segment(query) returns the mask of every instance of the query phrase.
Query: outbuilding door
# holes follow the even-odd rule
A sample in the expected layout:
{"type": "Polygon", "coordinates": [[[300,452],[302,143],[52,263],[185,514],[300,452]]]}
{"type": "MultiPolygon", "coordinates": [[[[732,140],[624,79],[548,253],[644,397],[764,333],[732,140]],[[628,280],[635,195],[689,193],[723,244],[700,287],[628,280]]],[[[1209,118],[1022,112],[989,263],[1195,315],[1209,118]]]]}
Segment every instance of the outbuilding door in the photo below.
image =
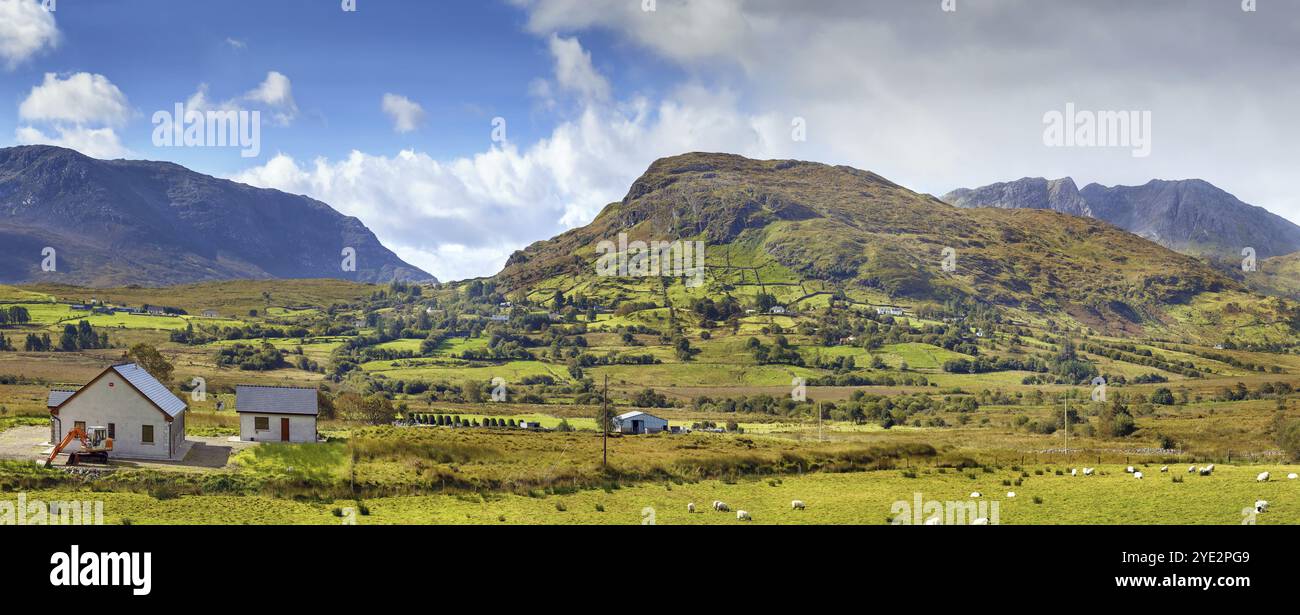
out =
{"type": "Polygon", "coordinates": [[[645,432],[644,427],[644,421],[640,420],[632,420],[633,428],[632,432],[635,434],[641,434],[645,432]]]}
{"type": "Polygon", "coordinates": [[[286,442],[290,441],[290,418],[280,418],[281,436],[281,441],[286,442]]]}

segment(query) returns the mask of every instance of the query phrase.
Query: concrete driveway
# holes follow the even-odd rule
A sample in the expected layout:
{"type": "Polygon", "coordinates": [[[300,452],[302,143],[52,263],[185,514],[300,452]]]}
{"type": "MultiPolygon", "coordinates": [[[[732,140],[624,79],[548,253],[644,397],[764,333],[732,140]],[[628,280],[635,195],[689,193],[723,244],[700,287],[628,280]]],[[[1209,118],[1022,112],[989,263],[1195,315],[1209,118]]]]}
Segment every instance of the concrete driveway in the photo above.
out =
{"type": "MultiPolygon", "coordinates": [[[[227,436],[211,437],[200,437],[190,436],[185,440],[189,449],[182,461],[171,461],[113,458],[112,465],[117,467],[186,470],[220,469],[228,466],[230,457],[241,450],[258,445],[254,442],[231,441],[227,436]]],[[[19,426],[0,432],[0,459],[33,460],[46,458],[52,446],[49,442],[49,428],[45,426],[19,426]]],[[[55,464],[64,463],[62,459],[55,464]]]]}

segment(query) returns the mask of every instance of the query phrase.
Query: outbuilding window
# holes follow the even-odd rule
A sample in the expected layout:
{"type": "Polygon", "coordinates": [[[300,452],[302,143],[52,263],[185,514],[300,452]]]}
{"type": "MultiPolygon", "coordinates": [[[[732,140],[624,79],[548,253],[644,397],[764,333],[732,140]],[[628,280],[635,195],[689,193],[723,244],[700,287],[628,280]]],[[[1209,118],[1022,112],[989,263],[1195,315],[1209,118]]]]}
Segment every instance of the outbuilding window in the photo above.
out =
{"type": "Polygon", "coordinates": [[[269,417],[254,417],[255,426],[255,430],[260,431],[269,431],[269,417]]]}
{"type": "Polygon", "coordinates": [[[154,425],[142,425],[142,438],[141,440],[142,444],[154,444],[154,425]]]}

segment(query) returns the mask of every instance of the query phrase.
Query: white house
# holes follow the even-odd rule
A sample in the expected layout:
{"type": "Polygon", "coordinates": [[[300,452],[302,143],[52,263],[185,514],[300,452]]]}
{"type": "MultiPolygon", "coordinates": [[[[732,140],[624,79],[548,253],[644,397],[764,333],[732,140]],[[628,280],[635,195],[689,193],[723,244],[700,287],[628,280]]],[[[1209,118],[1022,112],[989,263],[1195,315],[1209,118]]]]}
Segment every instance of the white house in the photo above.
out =
{"type": "Polygon", "coordinates": [[[770,309],[770,313],[776,315],[781,314],[785,314],[788,312],[784,306],[774,306],[770,309]]]}
{"type": "MultiPolygon", "coordinates": [[[[186,404],[143,368],[133,363],[110,366],[84,386],[76,390],[58,389],[50,391],[46,404],[51,416],[51,441],[58,444],[73,427],[83,428],[105,426],[114,443],[110,457],[177,460],[183,459],[189,448],[185,439],[185,418],[186,404]]],[[[71,452],[79,449],[81,444],[74,442],[65,450],[71,452]]]]}
{"type": "Polygon", "coordinates": [[[240,439],[244,441],[317,442],[318,397],[316,388],[239,385],[236,389],[235,409],[240,418],[240,439]]]}
{"type": "Polygon", "coordinates": [[[630,434],[642,434],[657,433],[668,429],[668,420],[640,411],[633,411],[616,416],[613,420],[614,430],[619,433],[630,434]]]}

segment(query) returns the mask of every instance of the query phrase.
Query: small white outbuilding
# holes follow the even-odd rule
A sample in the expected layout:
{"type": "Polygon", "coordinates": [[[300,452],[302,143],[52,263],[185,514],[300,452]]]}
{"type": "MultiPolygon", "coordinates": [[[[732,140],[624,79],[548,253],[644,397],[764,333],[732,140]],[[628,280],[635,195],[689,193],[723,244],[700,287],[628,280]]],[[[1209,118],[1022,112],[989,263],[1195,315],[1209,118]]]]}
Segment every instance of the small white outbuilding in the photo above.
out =
{"type": "Polygon", "coordinates": [[[239,385],[236,389],[236,411],[240,418],[240,439],[244,441],[277,442],[317,442],[318,397],[316,388],[239,385]]]}
{"type": "Polygon", "coordinates": [[[626,434],[648,434],[657,433],[668,429],[668,420],[640,411],[633,411],[616,416],[613,420],[614,430],[619,433],[626,434]]]}

